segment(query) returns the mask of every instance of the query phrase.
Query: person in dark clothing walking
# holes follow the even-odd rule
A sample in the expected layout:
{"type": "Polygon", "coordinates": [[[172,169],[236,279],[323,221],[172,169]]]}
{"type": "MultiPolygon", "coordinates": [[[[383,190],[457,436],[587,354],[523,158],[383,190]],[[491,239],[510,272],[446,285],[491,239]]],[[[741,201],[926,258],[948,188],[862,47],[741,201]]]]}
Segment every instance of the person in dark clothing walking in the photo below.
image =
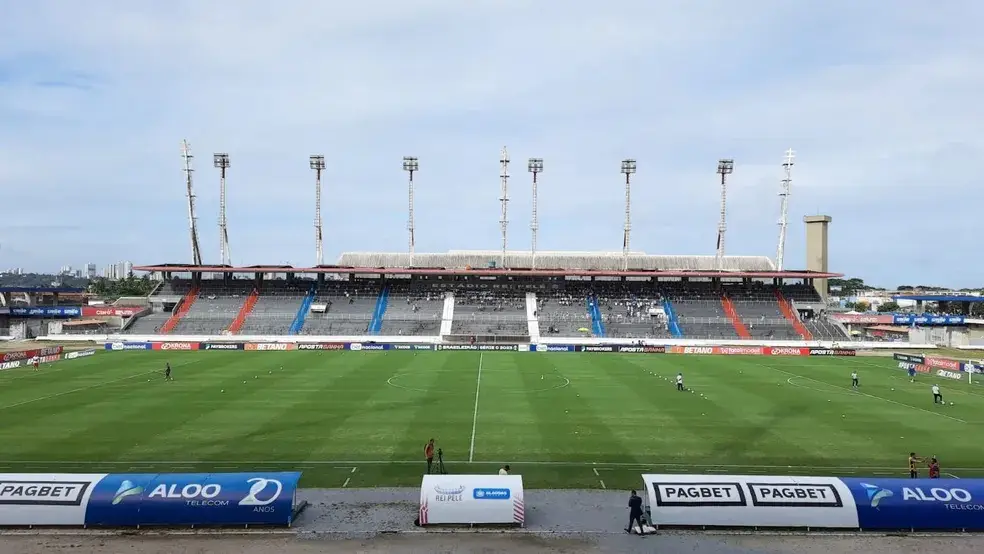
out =
{"type": "Polygon", "coordinates": [[[633,489],[628,502],[628,506],[630,510],[630,517],[629,526],[624,530],[628,533],[631,533],[633,521],[634,522],[638,523],[639,530],[639,534],[643,536],[644,532],[642,521],[643,512],[642,507],[642,499],[638,496],[636,491],[633,489]]]}

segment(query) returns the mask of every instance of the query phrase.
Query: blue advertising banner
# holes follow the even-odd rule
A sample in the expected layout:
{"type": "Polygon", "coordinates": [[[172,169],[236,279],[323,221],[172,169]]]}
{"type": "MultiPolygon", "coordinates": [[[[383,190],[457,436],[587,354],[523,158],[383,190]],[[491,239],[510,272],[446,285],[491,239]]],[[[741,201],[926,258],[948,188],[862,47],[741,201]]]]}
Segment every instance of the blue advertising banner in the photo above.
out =
{"type": "Polygon", "coordinates": [[[396,350],[413,351],[428,350],[433,350],[433,345],[425,344],[393,344],[391,345],[387,345],[389,349],[396,350]]]}
{"type": "Polygon", "coordinates": [[[245,343],[201,343],[199,349],[202,350],[245,350],[245,343]]]}
{"type": "Polygon", "coordinates": [[[954,315],[947,315],[947,316],[927,314],[893,314],[893,325],[962,325],[966,322],[964,316],[954,315]]]}
{"type": "Polygon", "coordinates": [[[388,350],[392,347],[390,344],[368,343],[347,343],[346,348],[352,351],[377,351],[388,350]]]}
{"type": "Polygon", "coordinates": [[[955,530],[984,531],[984,479],[920,479],[842,478],[854,497],[857,508],[860,528],[874,530],[955,530]]]}
{"type": "Polygon", "coordinates": [[[895,360],[909,363],[920,364],[925,364],[925,359],[922,355],[917,355],[898,353],[894,353],[893,356],[895,360]]]}
{"type": "Polygon", "coordinates": [[[105,349],[114,351],[137,350],[152,350],[152,343],[146,342],[114,342],[114,343],[105,343],[105,349]]]}
{"type": "Polygon", "coordinates": [[[35,306],[31,307],[10,307],[9,314],[13,316],[30,317],[81,317],[81,307],[59,306],[35,306]]]}
{"type": "Polygon", "coordinates": [[[204,526],[257,525],[291,525],[296,491],[301,474],[297,472],[277,472],[270,473],[168,474],[109,474],[99,481],[92,490],[85,513],[85,525],[115,527],[200,525],[204,526]]]}
{"type": "Polygon", "coordinates": [[[531,344],[531,351],[538,352],[574,352],[575,349],[574,345],[557,345],[535,344],[531,344]]]}

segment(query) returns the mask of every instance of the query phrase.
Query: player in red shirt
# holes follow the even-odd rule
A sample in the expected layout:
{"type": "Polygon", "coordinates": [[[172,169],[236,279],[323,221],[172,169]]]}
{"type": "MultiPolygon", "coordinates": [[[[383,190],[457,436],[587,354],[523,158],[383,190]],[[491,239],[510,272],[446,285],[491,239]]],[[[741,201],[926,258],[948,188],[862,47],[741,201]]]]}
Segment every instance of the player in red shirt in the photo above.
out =
{"type": "Polygon", "coordinates": [[[929,477],[932,479],[940,479],[940,467],[937,458],[933,457],[929,464],[929,477]]]}
{"type": "Polygon", "coordinates": [[[40,362],[40,358],[36,356],[33,360],[33,367],[34,371],[38,371],[39,369],[40,362]]]}

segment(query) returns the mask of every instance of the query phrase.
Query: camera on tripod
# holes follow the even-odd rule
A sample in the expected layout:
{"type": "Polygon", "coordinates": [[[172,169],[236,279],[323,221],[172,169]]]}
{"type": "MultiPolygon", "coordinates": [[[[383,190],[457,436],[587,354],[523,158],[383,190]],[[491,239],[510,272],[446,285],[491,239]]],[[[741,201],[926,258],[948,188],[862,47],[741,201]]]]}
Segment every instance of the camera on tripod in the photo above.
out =
{"type": "Polygon", "coordinates": [[[443,449],[438,448],[437,453],[437,458],[438,462],[437,467],[439,474],[444,475],[448,474],[444,463],[443,456],[443,449]]]}

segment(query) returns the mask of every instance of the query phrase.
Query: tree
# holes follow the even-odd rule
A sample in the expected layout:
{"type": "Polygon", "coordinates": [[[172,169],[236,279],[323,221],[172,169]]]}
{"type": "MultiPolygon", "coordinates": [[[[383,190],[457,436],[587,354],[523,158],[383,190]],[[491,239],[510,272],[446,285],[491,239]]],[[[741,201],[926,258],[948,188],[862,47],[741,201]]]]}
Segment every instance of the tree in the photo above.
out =
{"type": "Polygon", "coordinates": [[[886,302],[880,305],[877,309],[878,312],[883,313],[892,313],[898,311],[900,308],[898,304],[893,301],[889,301],[891,302],[886,302]]]}
{"type": "Polygon", "coordinates": [[[867,312],[870,308],[870,303],[863,300],[858,300],[854,305],[854,310],[860,312],[867,312]]]}

